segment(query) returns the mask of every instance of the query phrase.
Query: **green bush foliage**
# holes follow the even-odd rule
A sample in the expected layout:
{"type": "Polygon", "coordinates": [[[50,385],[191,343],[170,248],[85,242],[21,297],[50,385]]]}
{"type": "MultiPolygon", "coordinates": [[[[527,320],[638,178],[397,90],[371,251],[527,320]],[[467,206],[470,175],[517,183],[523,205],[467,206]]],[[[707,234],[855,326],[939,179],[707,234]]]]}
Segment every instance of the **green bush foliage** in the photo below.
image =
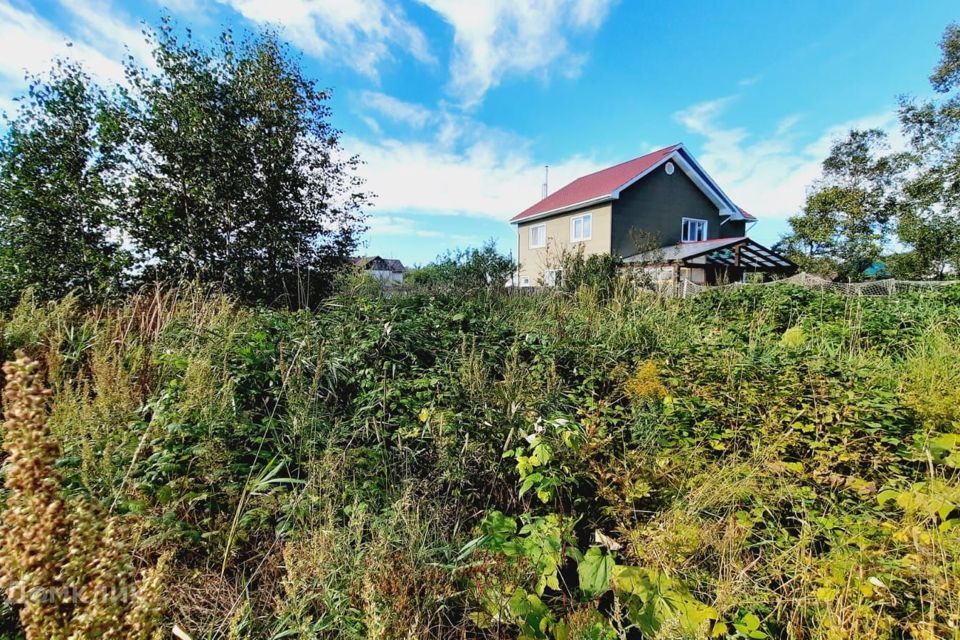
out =
{"type": "MultiPolygon", "coordinates": [[[[587,284],[567,293],[515,296],[491,289],[432,288],[388,297],[358,282],[326,301],[316,313],[252,309],[193,288],[145,293],[114,307],[83,313],[71,299],[45,305],[26,299],[2,323],[4,350],[23,349],[42,363],[52,392],[49,427],[63,451],[57,465],[68,493],[84,495],[137,526],[136,555],[147,563],[166,557],[164,619],[198,638],[929,638],[954,637],[960,622],[960,423],[945,393],[955,393],[955,355],[960,349],[960,288],[885,298],[851,298],[786,286],[743,288],[674,301],[615,288],[603,295],[587,284]]],[[[0,634],[13,627],[14,611],[0,607],[0,634]]]]}
{"type": "Polygon", "coordinates": [[[489,240],[480,249],[472,248],[446,252],[429,264],[412,270],[408,276],[410,282],[421,287],[453,287],[462,289],[485,288],[502,288],[515,268],[511,257],[498,251],[494,240],[489,240]]]}
{"type": "Polygon", "coordinates": [[[623,265],[622,257],[611,254],[593,254],[585,257],[583,251],[580,246],[577,251],[570,251],[563,253],[560,257],[558,266],[562,271],[562,276],[558,284],[561,289],[568,292],[572,292],[584,287],[591,289],[598,295],[604,298],[609,298],[613,294],[621,280],[620,272],[623,265]]]}

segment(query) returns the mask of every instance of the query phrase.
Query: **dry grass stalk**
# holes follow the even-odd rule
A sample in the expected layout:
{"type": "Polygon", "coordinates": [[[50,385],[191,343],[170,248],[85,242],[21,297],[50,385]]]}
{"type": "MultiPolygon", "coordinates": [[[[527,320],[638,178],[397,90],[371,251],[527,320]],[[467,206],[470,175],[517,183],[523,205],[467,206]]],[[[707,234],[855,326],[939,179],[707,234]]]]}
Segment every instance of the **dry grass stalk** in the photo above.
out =
{"type": "Polygon", "coordinates": [[[161,567],[149,571],[138,586],[119,517],[104,518],[98,510],[78,499],[68,501],[61,497],[62,482],[55,465],[60,449],[48,430],[46,404],[49,391],[42,384],[37,372],[38,363],[18,352],[16,360],[3,365],[6,382],[4,393],[5,422],[3,447],[7,454],[5,484],[9,493],[0,530],[0,586],[18,607],[21,624],[27,640],[79,640],[85,638],[149,638],[155,635],[158,620],[161,567]]]}

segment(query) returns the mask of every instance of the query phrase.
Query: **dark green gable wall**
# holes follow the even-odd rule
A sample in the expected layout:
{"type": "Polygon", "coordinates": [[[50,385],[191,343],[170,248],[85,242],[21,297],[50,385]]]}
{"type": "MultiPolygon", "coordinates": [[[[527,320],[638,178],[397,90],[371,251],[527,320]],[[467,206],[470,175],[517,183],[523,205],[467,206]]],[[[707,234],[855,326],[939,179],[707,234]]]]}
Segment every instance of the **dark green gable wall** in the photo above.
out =
{"type": "Polygon", "coordinates": [[[688,217],[708,220],[708,238],[744,236],[744,222],[728,222],[720,226],[722,219],[717,208],[679,167],[669,176],[661,166],[622,192],[619,199],[612,201],[612,252],[625,257],[638,253],[632,228],[656,235],[663,246],[675,244],[680,241],[682,218],[688,217]]]}
{"type": "Polygon", "coordinates": [[[741,237],[746,235],[746,223],[743,221],[731,221],[722,226],[720,237],[741,237]]]}

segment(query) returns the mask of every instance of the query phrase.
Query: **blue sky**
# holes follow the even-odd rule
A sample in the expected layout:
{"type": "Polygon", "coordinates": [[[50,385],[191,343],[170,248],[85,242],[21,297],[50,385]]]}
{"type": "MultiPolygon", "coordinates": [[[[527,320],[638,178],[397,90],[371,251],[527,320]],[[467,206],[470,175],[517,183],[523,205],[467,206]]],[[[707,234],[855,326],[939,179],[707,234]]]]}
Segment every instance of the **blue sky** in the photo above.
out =
{"type": "Polygon", "coordinates": [[[381,0],[186,0],[126,2],[118,0],[0,0],[0,108],[11,109],[11,98],[24,89],[23,70],[42,71],[54,56],[66,53],[81,60],[97,78],[118,79],[125,43],[134,57],[147,58],[139,33],[141,20],[154,24],[165,11],[201,38],[211,38],[223,28],[277,27],[302,54],[303,67],[323,86],[333,87],[334,124],[343,130],[346,150],[361,155],[368,188],[377,195],[363,252],[402,259],[406,264],[423,263],[445,250],[495,239],[506,252],[516,245],[508,218],[539,199],[544,164],[551,165],[551,191],[577,176],[682,140],[732,198],[761,219],[751,234],[759,241],[772,244],[786,228],[786,217],[799,208],[832,139],[853,126],[875,126],[896,133],[896,97],[901,94],[928,96],[927,76],[938,58],[937,43],[945,25],[960,18],[957,0],[772,2],[756,0],[645,2],[634,0],[427,0],[400,2],[381,0]]]}

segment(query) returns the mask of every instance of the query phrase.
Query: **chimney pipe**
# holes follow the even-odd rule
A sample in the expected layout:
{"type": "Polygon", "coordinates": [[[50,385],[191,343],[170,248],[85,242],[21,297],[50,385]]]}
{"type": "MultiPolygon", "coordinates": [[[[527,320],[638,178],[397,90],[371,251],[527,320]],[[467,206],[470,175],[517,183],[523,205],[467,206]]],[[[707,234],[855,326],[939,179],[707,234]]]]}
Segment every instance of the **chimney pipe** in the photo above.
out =
{"type": "Polygon", "coordinates": [[[548,188],[549,169],[549,165],[545,165],[545,174],[544,181],[542,187],[542,199],[545,199],[549,193],[548,188]]]}

